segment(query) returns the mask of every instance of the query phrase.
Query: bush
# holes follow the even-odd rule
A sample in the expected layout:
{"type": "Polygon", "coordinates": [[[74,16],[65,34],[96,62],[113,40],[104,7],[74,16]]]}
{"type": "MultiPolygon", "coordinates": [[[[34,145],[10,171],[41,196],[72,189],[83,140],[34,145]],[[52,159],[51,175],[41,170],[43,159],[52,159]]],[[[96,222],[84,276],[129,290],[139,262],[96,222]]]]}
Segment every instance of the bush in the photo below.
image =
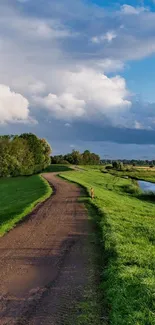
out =
{"type": "Polygon", "coordinates": [[[120,171],[124,170],[124,166],[122,162],[118,161],[114,161],[112,164],[112,167],[117,170],[121,170],[120,171]]]}

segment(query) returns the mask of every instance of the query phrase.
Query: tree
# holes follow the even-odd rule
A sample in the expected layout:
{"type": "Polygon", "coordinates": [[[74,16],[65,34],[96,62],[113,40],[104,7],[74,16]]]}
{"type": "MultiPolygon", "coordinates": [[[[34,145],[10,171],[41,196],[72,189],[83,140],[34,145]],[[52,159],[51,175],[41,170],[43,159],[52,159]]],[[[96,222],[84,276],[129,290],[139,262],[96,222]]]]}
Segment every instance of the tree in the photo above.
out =
{"type": "Polygon", "coordinates": [[[16,136],[12,136],[7,135],[3,136],[0,136],[0,176],[11,176],[26,175],[30,175],[34,173],[39,172],[46,168],[50,163],[50,158],[51,148],[45,139],[41,139],[37,138],[34,134],[27,134],[25,133],[20,136],[14,135],[16,136]]]}
{"type": "Polygon", "coordinates": [[[114,169],[119,170],[123,170],[124,168],[123,163],[120,161],[113,161],[112,165],[114,169]]]}
{"type": "Polygon", "coordinates": [[[10,175],[12,176],[25,175],[29,175],[33,174],[34,170],[34,160],[33,153],[31,152],[26,140],[18,137],[14,137],[10,144],[10,154],[12,158],[10,164],[10,175]]]}
{"type": "Polygon", "coordinates": [[[9,137],[4,136],[3,138],[1,135],[0,140],[0,176],[8,176],[9,172],[9,166],[10,152],[9,154],[10,146],[10,141],[9,137]]]}
{"type": "Polygon", "coordinates": [[[75,165],[79,165],[81,162],[81,155],[79,151],[73,150],[71,155],[73,160],[73,164],[75,165]]]}
{"type": "Polygon", "coordinates": [[[23,139],[26,139],[30,151],[32,152],[34,160],[34,173],[35,173],[39,172],[45,168],[50,164],[50,160],[49,155],[51,153],[51,149],[49,145],[46,141],[45,139],[40,139],[35,135],[31,133],[28,134],[26,133],[19,136],[23,139]]]}
{"type": "Polygon", "coordinates": [[[56,164],[56,163],[59,164],[68,163],[76,165],[81,165],[79,164],[88,165],[96,165],[100,164],[100,159],[99,155],[94,154],[96,153],[92,153],[88,150],[85,150],[82,154],[78,151],[77,150],[73,150],[72,153],[69,153],[63,156],[61,155],[51,157],[51,163],[56,164]]]}
{"type": "Polygon", "coordinates": [[[85,150],[82,155],[83,164],[86,165],[92,164],[90,163],[91,161],[91,154],[89,150],[85,150]]]}

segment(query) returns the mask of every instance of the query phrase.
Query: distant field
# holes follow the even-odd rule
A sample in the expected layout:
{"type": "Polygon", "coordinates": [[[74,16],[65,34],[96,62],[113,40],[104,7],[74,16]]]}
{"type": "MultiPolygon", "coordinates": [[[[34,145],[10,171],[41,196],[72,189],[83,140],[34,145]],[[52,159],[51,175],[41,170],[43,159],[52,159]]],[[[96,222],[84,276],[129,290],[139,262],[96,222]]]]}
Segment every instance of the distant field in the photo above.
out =
{"type": "Polygon", "coordinates": [[[137,169],[142,169],[151,171],[155,171],[155,167],[141,166],[136,166],[138,167],[133,167],[137,169]]]}
{"type": "MultiPolygon", "coordinates": [[[[155,169],[153,168],[133,168],[130,170],[119,171],[112,169],[108,170],[108,173],[119,177],[126,176],[137,179],[142,180],[149,181],[154,183],[155,181],[155,169]]],[[[104,167],[103,169],[102,168],[103,172],[105,171],[104,167]]]]}
{"type": "Polygon", "coordinates": [[[26,177],[8,178],[4,178],[0,179],[0,236],[15,226],[16,223],[29,213],[30,213],[36,204],[44,200],[49,197],[52,192],[51,188],[45,180],[38,175],[33,175],[35,176],[26,177]]]}
{"type": "MultiPolygon", "coordinates": [[[[109,318],[109,324],[114,325],[155,325],[155,203],[147,201],[146,196],[141,194],[138,188],[133,184],[131,180],[112,176],[108,174],[104,174],[99,171],[93,169],[81,172],[73,171],[61,175],[70,181],[76,182],[82,185],[89,191],[92,185],[95,190],[95,199],[93,203],[97,208],[96,212],[93,212],[93,218],[97,222],[99,229],[98,236],[101,236],[100,242],[103,252],[104,265],[102,265],[101,282],[100,289],[104,292],[109,318]]],[[[90,207],[92,203],[90,198],[84,197],[83,199],[88,209],[89,214],[94,210],[90,207]]],[[[103,311],[105,306],[103,302],[103,311]]]]}

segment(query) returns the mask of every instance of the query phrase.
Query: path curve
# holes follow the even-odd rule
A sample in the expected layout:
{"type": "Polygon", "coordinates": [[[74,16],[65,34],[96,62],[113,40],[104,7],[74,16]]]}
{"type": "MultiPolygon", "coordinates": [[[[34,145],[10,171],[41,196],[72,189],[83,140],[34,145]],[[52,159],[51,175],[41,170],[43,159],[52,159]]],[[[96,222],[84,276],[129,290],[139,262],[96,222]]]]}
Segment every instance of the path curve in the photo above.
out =
{"type": "Polygon", "coordinates": [[[0,325],[20,325],[24,324],[37,325],[61,325],[68,324],[72,317],[72,313],[77,303],[82,297],[84,293],[84,288],[87,283],[88,262],[89,258],[87,250],[88,225],[87,214],[84,205],[76,201],[80,195],[80,190],[78,186],[67,182],[57,177],[56,174],[49,173],[43,175],[55,189],[55,194],[37,208],[20,224],[6,235],[0,239],[0,325]]]}

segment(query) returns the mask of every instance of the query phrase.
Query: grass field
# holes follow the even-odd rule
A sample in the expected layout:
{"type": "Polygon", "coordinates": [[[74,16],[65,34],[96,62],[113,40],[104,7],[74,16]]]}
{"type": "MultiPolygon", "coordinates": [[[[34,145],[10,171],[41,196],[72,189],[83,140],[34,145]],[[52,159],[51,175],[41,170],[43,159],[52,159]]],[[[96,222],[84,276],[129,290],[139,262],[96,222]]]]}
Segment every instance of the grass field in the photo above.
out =
{"type": "MultiPolygon", "coordinates": [[[[146,168],[131,168],[131,170],[118,171],[114,169],[110,169],[109,172],[110,174],[121,177],[126,176],[137,179],[142,180],[149,181],[155,183],[155,169],[153,168],[148,169],[146,168]]],[[[103,172],[105,172],[105,169],[103,169],[103,172]]]]}
{"type": "MultiPolygon", "coordinates": [[[[114,177],[109,174],[104,174],[97,170],[88,170],[83,172],[73,171],[62,174],[62,176],[83,186],[89,191],[92,185],[95,190],[95,198],[93,203],[96,208],[93,217],[98,226],[98,235],[100,239],[100,247],[102,247],[103,260],[101,259],[102,267],[101,276],[100,291],[104,292],[107,310],[109,317],[109,324],[114,325],[155,325],[155,203],[147,201],[143,195],[137,190],[128,193],[126,189],[132,187],[131,180],[114,177]]],[[[88,208],[89,215],[93,210],[91,209],[92,203],[90,198],[84,196],[83,200],[88,208]]],[[[106,324],[103,318],[102,324],[106,324]]],[[[103,301],[103,311],[105,306],[103,301]]]]}
{"type": "Polygon", "coordinates": [[[8,231],[13,228],[16,224],[18,222],[25,216],[30,213],[36,204],[43,201],[48,197],[49,197],[52,192],[51,188],[47,182],[39,175],[33,175],[35,176],[26,177],[8,178],[4,178],[0,179],[0,236],[1,236],[8,231]]]}

